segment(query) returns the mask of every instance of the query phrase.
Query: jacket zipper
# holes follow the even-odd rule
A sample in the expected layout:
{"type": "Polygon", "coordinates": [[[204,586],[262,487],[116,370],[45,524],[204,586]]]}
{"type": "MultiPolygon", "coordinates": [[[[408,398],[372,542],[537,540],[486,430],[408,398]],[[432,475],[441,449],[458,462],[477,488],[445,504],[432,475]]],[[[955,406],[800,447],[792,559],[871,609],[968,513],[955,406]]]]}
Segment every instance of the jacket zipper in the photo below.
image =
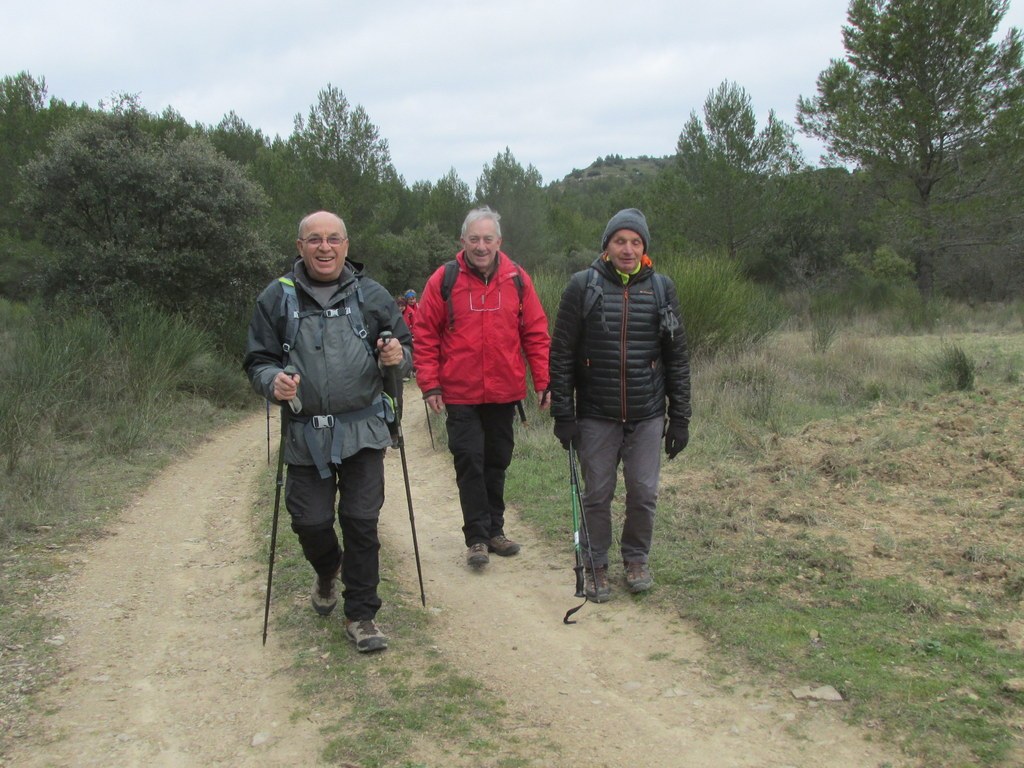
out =
{"type": "Polygon", "coordinates": [[[626,391],[627,375],[626,365],[627,363],[627,352],[626,348],[629,307],[629,297],[628,286],[624,286],[622,305],[622,318],[620,328],[620,407],[621,422],[625,423],[627,419],[627,395],[626,391]]]}

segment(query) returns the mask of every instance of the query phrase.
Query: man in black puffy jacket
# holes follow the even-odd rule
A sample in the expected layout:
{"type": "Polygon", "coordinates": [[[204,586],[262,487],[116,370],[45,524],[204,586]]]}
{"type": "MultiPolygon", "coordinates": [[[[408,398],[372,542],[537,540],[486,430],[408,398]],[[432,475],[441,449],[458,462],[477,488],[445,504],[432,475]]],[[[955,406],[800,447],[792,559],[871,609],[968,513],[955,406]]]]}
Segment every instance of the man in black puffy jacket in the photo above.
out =
{"type": "Polygon", "coordinates": [[[602,254],[589,268],[573,275],[562,295],[555,323],[550,356],[551,393],[555,435],[567,450],[573,443],[579,454],[584,481],[583,510],[589,535],[582,538],[587,598],[604,603],[611,595],[608,576],[609,550],[612,541],[611,510],[620,462],[626,488],[626,507],[620,547],[627,588],[634,593],[649,589],[654,584],[649,564],[660,469],[661,441],[670,460],[686,447],[691,413],[689,354],[675,286],[669,277],[655,272],[647,252],[651,236],[643,213],[632,208],[619,211],[609,221],[602,238],[602,254]]]}

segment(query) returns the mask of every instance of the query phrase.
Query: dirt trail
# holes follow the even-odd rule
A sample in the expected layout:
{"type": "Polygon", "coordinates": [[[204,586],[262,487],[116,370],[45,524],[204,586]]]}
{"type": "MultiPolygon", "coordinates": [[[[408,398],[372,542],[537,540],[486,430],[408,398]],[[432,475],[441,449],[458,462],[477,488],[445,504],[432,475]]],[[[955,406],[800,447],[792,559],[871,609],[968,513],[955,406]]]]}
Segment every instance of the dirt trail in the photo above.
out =
{"type": "Polygon", "coordinates": [[[264,586],[247,549],[252,544],[248,524],[253,478],[266,458],[262,418],[254,418],[217,435],[188,458],[166,470],[127,511],[111,535],[95,544],[54,593],[62,596],[58,614],[69,622],[64,642],[71,671],[45,699],[53,702],[53,711],[39,723],[47,743],[24,747],[9,758],[10,766],[315,766],[319,727],[308,719],[289,723],[294,706],[292,685],[279,673],[290,663],[290,649],[277,647],[272,633],[265,649],[261,644],[264,586]]]}
{"type": "MultiPolygon", "coordinates": [[[[288,715],[300,707],[284,671],[290,662],[290,649],[277,646],[273,632],[265,649],[260,644],[264,578],[247,552],[251,481],[265,459],[265,426],[261,415],[223,432],[162,474],[127,512],[113,535],[96,544],[67,580],[60,614],[69,622],[65,645],[71,671],[53,694],[54,711],[41,718],[41,744],[20,746],[8,766],[315,766],[321,740],[317,715],[290,723],[288,715]]],[[[516,736],[556,744],[561,764],[695,768],[821,766],[849,768],[904,765],[893,749],[885,750],[841,723],[830,705],[813,706],[750,680],[711,681],[705,671],[705,643],[682,620],[642,610],[620,591],[609,604],[585,606],[571,627],[561,623],[566,610],[577,603],[564,553],[552,553],[509,515],[508,532],[525,545],[519,557],[495,558],[481,574],[465,568],[460,516],[449,453],[431,450],[422,410],[411,409],[405,431],[427,601],[440,651],[463,672],[474,675],[536,730],[516,736]]],[[[388,495],[381,526],[385,556],[410,593],[418,592],[399,454],[388,455],[388,495]]],[[[276,606],[291,604],[279,595],[276,606]]]]}

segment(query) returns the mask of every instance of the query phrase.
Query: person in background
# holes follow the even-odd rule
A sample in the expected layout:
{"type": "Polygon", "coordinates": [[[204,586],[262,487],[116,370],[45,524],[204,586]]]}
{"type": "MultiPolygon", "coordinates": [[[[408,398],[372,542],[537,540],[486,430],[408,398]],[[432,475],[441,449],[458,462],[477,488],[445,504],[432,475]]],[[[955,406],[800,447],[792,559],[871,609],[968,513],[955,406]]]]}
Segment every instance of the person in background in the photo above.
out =
{"type": "Polygon", "coordinates": [[[668,459],[674,458],[688,444],[691,413],[689,353],[674,282],[656,271],[648,254],[650,234],[644,213],[631,207],[617,212],[608,222],[601,241],[602,253],[587,269],[572,275],[561,297],[554,327],[550,359],[553,430],[564,448],[576,445],[584,480],[583,511],[589,536],[582,537],[586,597],[599,603],[611,598],[608,570],[612,533],[611,507],[621,463],[625,485],[625,513],[620,545],[626,586],[633,593],[645,591],[654,584],[649,562],[658,492],[662,438],[668,459]]]}
{"type": "Polygon", "coordinates": [[[396,366],[403,374],[411,368],[411,337],[393,298],[380,284],[362,275],[362,265],[347,259],[349,243],[345,222],[333,212],[319,211],[301,219],[296,243],[299,254],[289,274],[267,285],[258,298],[250,324],[243,366],[256,393],[282,406],[284,461],[288,467],[285,494],[286,507],[304,555],[315,572],[311,601],[316,613],[329,616],[338,602],[338,579],[343,585],[345,631],[359,652],[386,649],[389,641],[374,619],[380,607],[378,518],[384,499],[384,453],[393,444],[387,423],[395,417],[383,392],[384,368],[396,366]],[[385,330],[394,334],[386,343],[379,337],[385,330]],[[335,515],[342,531],[340,543],[335,528],[335,515]]]}
{"type": "Polygon", "coordinates": [[[506,535],[504,485],[514,446],[513,424],[516,406],[526,397],[526,364],[530,370],[540,409],[548,408],[548,321],[528,273],[501,251],[500,215],[486,206],[469,211],[461,230],[462,249],[455,257],[457,271],[450,291],[442,291],[447,268],[441,265],[426,282],[415,316],[416,379],[429,408],[439,414],[445,409],[449,448],[453,456],[462,513],[468,565],[478,568],[489,563],[489,552],[508,557],[519,552],[521,546],[506,535]]]}
{"type": "Polygon", "coordinates": [[[417,307],[417,295],[414,290],[410,289],[403,294],[401,309],[406,324],[412,332],[414,328],[414,319],[417,307]]]}

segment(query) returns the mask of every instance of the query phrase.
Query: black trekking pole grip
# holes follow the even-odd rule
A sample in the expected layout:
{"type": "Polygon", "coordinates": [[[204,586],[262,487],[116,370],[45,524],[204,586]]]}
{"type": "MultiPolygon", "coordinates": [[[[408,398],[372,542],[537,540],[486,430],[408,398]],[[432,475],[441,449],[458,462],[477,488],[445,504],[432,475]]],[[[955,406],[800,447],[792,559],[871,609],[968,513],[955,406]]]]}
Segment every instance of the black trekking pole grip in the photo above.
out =
{"type": "MultiPolygon", "coordinates": [[[[399,447],[403,439],[401,429],[402,407],[402,385],[398,373],[398,366],[385,366],[384,378],[386,394],[391,398],[395,412],[395,420],[387,425],[392,438],[392,447],[399,447]]],[[[386,345],[394,336],[391,330],[385,329],[380,332],[379,339],[386,345]]]]}

